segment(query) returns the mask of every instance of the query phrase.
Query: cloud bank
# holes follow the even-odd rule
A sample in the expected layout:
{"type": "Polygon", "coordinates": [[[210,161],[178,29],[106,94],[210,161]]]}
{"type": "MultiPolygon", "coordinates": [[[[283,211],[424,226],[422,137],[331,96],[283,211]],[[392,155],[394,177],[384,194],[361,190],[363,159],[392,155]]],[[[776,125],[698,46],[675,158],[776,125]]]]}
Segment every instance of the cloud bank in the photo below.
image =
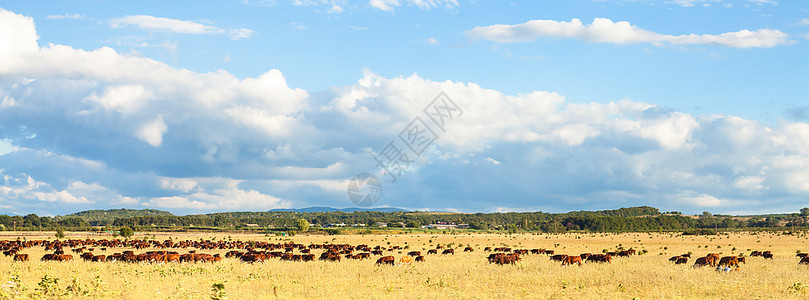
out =
{"type": "Polygon", "coordinates": [[[647,205],[688,212],[792,211],[804,205],[809,191],[809,123],[783,120],[773,126],[729,115],[692,115],[629,99],[573,104],[557,93],[547,91],[507,94],[472,83],[432,80],[416,76],[385,78],[368,71],[354,84],[314,93],[290,86],[280,70],[270,70],[254,78],[238,78],[225,71],[202,73],[181,69],[147,58],[125,55],[105,47],[91,51],[63,45],[38,46],[34,20],[2,9],[0,13],[0,41],[0,65],[0,207],[11,213],[57,214],[97,208],[162,208],[178,213],[267,209],[321,205],[340,207],[351,206],[345,195],[346,180],[358,172],[379,171],[373,158],[411,122],[434,97],[443,91],[463,109],[464,115],[446,126],[439,139],[394,183],[384,182],[383,206],[461,211],[533,210],[557,211],[647,205]]]}

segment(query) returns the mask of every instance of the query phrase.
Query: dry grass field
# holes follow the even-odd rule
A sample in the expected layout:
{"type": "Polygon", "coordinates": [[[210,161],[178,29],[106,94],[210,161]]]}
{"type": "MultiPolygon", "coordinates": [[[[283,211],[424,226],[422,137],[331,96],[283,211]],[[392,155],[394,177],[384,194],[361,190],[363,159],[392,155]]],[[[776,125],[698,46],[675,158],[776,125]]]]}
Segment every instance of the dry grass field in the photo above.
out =
{"type": "MultiPolygon", "coordinates": [[[[408,247],[408,250],[385,252],[399,259],[412,249],[425,252],[439,244],[456,248],[456,255],[426,255],[426,261],[402,266],[375,266],[375,260],[344,260],[340,262],[296,262],[273,259],[263,263],[249,264],[229,257],[217,263],[162,263],[86,262],[79,259],[69,262],[43,262],[38,259],[46,253],[42,247],[23,249],[32,258],[27,262],[14,262],[11,257],[0,257],[0,298],[107,298],[130,299],[199,299],[222,296],[232,299],[297,299],[308,298],[373,299],[485,299],[608,298],[633,299],[709,298],[758,299],[806,299],[809,295],[809,266],[798,266],[797,250],[809,251],[806,235],[782,235],[766,233],[739,233],[715,236],[681,236],[677,234],[640,233],[618,234],[526,234],[506,235],[484,234],[432,235],[355,235],[275,237],[259,235],[197,234],[173,235],[155,233],[154,239],[194,240],[207,239],[257,240],[278,243],[293,242],[307,245],[311,243],[342,243],[408,247]],[[633,248],[645,254],[615,258],[611,264],[586,263],[582,266],[561,266],[544,255],[524,255],[522,261],[514,265],[499,266],[487,263],[485,246],[507,246],[517,249],[545,248],[555,250],[557,254],[601,253],[604,249],[633,248]],[[749,254],[751,250],[771,250],[775,257],[771,260],[750,256],[737,272],[720,273],[709,267],[692,269],[693,258],[687,265],[673,265],[667,258],[692,251],[695,258],[712,252],[728,255],[749,254]],[[474,252],[461,252],[468,245],[474,248],[474,252]],[[221,283],[219,293],[212,287],[221,283]]],[[[108,254],[135,249],[116,248],[102,252],[96,249],[95,254],[108,254]]],[[[1,240],[16,240],[14,233],[2,231],[1,240]]],[[[79,233],[68,233],[68,239],[87,238],[79,233]]],[[[152,234],[138,234],[134,238],[152,238],[152,234]]],[[[228,250],[198,251],[223,254],[228,250]]],[[[51,233],[40,239],[55,239],[51,233]]],[[[94,239],[111,238],[103,236],[89,236],[94,239]]],[[[194,249],[179,249],[180,254],[194,249]]],[[[38,237],[26,236],[29,241],[38,237]]]]}

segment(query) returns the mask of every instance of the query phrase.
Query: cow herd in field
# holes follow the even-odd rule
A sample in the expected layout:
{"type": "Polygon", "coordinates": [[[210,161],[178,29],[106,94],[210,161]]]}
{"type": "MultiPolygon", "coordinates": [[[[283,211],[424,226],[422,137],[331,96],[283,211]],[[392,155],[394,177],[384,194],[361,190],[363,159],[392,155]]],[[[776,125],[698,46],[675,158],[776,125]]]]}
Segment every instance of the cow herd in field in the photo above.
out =
{"type": "MultiPolygon", "coordinates": [[[[746,264],[746,257],[742,256],[722,256],[721,258],[719,253],[710,253],[705,256],[696,258],[695,263],[691,266],[694,268],[709,266],[714,267],[723,267],[727,268],[734,267],[739,267],[739,264],[746,264]]],[[[677,264],[686,264],[691,257],[691,253],[670,257],[668,260],[677,264]]],[[[749,257],[761,257],[764,259],[768,259],[772,260],[774,256],[770,251],[757,251],[757,250],[750,253],[749,257]]],[[[799,265],[809,264],[809,258],[807,258],[808,253],[798,253],[796,256],[800,258],[799,265]]]]}
{"type": "MultiPolygon", "coordinates": [[[[385,255],[397,251],[401,253],[407,249],[399,246],[377,246],[341,244],[317,244],[275,243],[255,241],[193,241],[189,240],[175,242],[171,240],[160,241],[128,240],[103,240],[86,239],[82,240],[48,241],[44,240],[22,241],[0,241],[0,248],[5,256],[13,256],[13,261],[29,261],[29,254],[18,253],[26,248],[44,247],[45,251],[53,251],[41,257],[41,261],[73,261],[73,255],[64,253],[64,249],[68,248],[81,259],[92,262],[144,262],[148,263],[189,262],[219,262],[224,258],[218,254],[195,253],[199,250],[228,250],[224,257],[238,259],[247,263],[261,263],[270,259],[307,262],[316,260],[313,250],[322,251],[317,260],[336,262],[343,260],[365,260],[377,255],[376,265],[395,265],[397,261],[393,255],[385,255]],[[102,253],[114,248],[132,248],[139,250],[150,248],[156,249],[137,254],[131,250],[105,255],[92,253],[98,248],[102,253]],[[179,254],[179,249],[183,249],[188,253],[179,254]],[[190,251],[186,248],[197,248],[190,251]]],[[[506,247],[485,247],[483,252],[493,252],[486,257],[490,264],[504,265],[509,264],[513,265],[522,260],[522,256],[537,254],[549,255],[550,260],[559,262],[562,266],[587,263],[610,263],[615,258],[636,255],[636,250],[632,249],[599,254],[585,253],[578,255],[556,254],[554,250],[542,249],[513,249],[506,247]]],[[[738,267],[740,263],[746,263],[746,258],[742,256],[721,256],[715,252],[702,257],[697,257],[692,267],[738,267]]],[[[410,251],[400,259],[398,264],[409,264],[413,262],[422,262],[426,260],[421,251],[410,251]]],[[[434,249],[429,249],[426,254],[455,255],[455,249],[439,245],[434,249]]],[[[691,253],[674,256],[668,260],[676,264],[686,264],[691,257],[691,253]]],[[[753,251],[749,257],[762,257],[766,259],[773,259],[773,254],[769,251],[753,251]]],[[[809,255],[805,253],[797,253],[801,265],[809,265],[809,255]]],[[[474,252],[474,247],[464,247],[462,252],[474,252]]]]}

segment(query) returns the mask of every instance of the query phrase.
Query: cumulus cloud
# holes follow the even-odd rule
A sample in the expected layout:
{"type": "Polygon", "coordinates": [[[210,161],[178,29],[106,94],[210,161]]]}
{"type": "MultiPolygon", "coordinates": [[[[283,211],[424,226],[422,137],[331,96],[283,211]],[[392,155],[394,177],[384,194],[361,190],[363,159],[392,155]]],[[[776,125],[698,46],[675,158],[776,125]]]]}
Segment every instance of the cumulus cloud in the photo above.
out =
{"type": "Polygon", "coordinates": [[[208,192],[204,186],[192,193],[187,193],[198,186],[195,181],[192,188],[186,179],[178,179],[170,183],[178,184],[173,186],[184,190],[184,194],[173,196],[151,198],[142,204],[146,206],[151,207],[182,209],[209,210],[264,209],[269,207],[274,208],[288,208],[289,204],[287,201],[268,195],[263,194],[255,190],[251,189],[246,190],[239,187],[241,181],[237,180],[218,178],[212,178],[208,179],[196,179],[205,183],[210,190],[208,192]]]}
{"type": "MultiPolygon", "coordinates": [[[[254,78],[238,78],[225,71],[201,73],[180,69],[143,57],[121,54],[107,47],[87,51],[64,45],[38,46],[32,18],[0,10],[0,39],[15,43],[0,43],[0,112],[0,206],[40,212],[67,213],[86,208],[155,207],[182,213],[311,206],[351,206],[345,195],[346,179],[360,172],[372,172],[387,180],[373,159],[417,117],[432,123],[423,109],[442,92],[463,110],[463,115],[434,130],[439,133],[435,143],[418,156],[395,184],[385,180],[383,204],[408,208],[451,208],[463,211],[490,211],[508,209],[556,211],[650,205],[666,210],[701,211],[708,207],[714,212],[758,209],[789,211],[804,205],[809,186],[809,123],[783,120],[771,125],[728,115],[693,115],[630,99],[572,104],[561,94],[545,91],[508,94],[472,83],[429,80],[418,75],[385,78],[367,70],[355,83],[316,93],[290,87],[281,71],[272,69],[254,78]]],[[[643,40],[632,34],[624,39],[643,40]]]]}
{"type": "Polygon", "coordinates": [[[110,27],[117,28],[128,26],[132,26],[146,30],[153,30],[166,31],[184,34],[226,34],[234,39],[239,39],[251,37],[255,32],[251,30],[243,28],[239,29],[224,29],[209,25],[193,21],[173,19],[169,18],[146,15],[131,15],[109,20],[110,27]]]}
{"type": "Polygon", "coordinates": [[[521,24],[511,25],[505,25],[501,24],[477,27],[465,32],[468,36],[500,43],[526,42],[535,40],[540,37],[571,38],[598,43],[626,44],[649,43],[655,45],[712,45],[739,48],[769,48],[794,43],[787,34],[780,31],[771,29],[743,30],[718,34],[697,34],[671,35],[658,33],[642,29],[625,21],[614,22],[605,18],[595,18],[591,24],[587,25],[575,18],[568,22],[551,20],[532,20],[521,24]]]}

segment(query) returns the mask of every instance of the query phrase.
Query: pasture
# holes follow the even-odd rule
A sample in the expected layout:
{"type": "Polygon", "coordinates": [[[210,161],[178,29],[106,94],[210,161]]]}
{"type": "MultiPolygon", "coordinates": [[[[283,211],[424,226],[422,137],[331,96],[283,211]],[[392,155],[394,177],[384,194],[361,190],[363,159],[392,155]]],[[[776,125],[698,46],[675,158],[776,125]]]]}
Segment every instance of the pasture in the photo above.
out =
{"type": "MultiPolygon", "coordinates": [[[[39,261],[46,252],[43,247],[24,248],[18,252],[30,255],[30,261],[17,262],[10,256],[0,256],[0,298],[106,298],[129,299],[198,299],[224,296],[231,299],[378,298],[408,299],[417,298],[435,299],[592,298],[650,299],[669,298],[753,298],[806,299],[809,295],[809,266],[798,264],[797,251],[809,252],[806,234],[788,235],[758,232],[711,236],[684,236],[674,233],[582,234],[474,234],[326,235],[300,235],[288,237],[218,233],[173,234],[163,233],[138,233],[132,239],[168,240],[255,241],[273,243],[364,245],[402,248],[382,254],[394,256],[397,262],[410,251],[421,251],[426,261],[397,266],[375,265],[378,255],[363,260],[343,259],[338,262],[317,260],[309,262],[268,259],[262,263],[246,263],[233,256],[214,263],[174,262],[163,263],[127,262],[87,262],[74,255],[74,261],[39,261]],[[488,263],[485,247],[509,247],[513,249],[548,249],[560,254],[598,253],[633,248],[638,255],[614,258],[611,263],[587,263],[563,267],[543,254],[524,254],[516,264],[497,265],[488,263]],[[711,253],[748,256],[752,250],[773,252],[773,260],[750,256],[738,271],[716,272],[713,267],[692,268],[693,258],[711,253]],[[688,264],[675,265],[668,260],[671,256],[693,252],[688,264]],[[455,254],[426,254],[439,246],[455,249],[455,254]],[[465,247],[472,247],[474,252],[463,252],[465,247]]],[[[202,253],[223,255],[235,249],[161,249],[107,248],[105,252],[96,247],[92,253],[107,255],[129,250],[139,253],[154,250],[173,250],[182,254],[192,250],[202,253]]],[[[109,236],[67,233],[66,239],[113,239],[109,236]]],[[[55,240],[52,232],[37,236],[26,233],[25,240],[55,240]]],[[[19,234],[1,231],[0,240],[16,240],[19,234]]],[[[312,254],[320,256],[322,249],[311,249],[312,254]]],[[[65,254],[72,254],[69,247],[64,247],[65,254]]]]}

